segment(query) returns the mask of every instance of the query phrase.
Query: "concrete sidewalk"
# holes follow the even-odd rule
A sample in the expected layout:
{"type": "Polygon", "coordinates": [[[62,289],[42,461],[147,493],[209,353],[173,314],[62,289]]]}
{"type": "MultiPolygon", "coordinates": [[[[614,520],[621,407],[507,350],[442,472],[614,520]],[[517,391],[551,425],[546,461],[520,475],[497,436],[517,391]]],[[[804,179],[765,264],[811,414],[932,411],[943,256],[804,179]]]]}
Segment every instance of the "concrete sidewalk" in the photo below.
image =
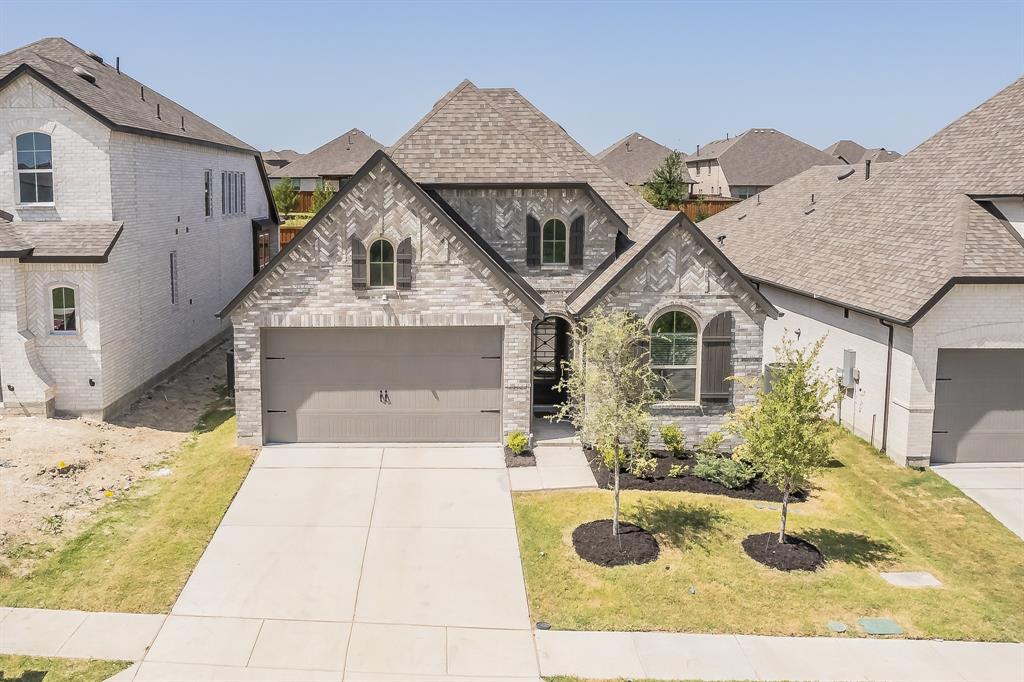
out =
{"type": "Polygon", "coordinates": [[[0,607],[0,654],[16,654],[33,656],[137,661],[143,657],[165,620],[165,615],[149,614],[111,613],[0,607]]]}

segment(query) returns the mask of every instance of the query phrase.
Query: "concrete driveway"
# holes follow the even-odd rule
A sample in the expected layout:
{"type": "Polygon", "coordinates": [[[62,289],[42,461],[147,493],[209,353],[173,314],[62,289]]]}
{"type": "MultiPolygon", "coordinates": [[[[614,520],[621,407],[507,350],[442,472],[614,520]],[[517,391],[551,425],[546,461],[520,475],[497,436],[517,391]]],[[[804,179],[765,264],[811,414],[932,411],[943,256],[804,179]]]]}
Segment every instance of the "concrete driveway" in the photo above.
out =
{"type": "Polygon", "coordinates": [[[507,474],[500,446],[283,446],[265,446],[145,659],[135,679],[327,680],[444,679],[449,676],[478,679],[538,679],[538,666],[530,625],[507,474]]]}
{"type": "Polygon", "coordinates": [[[975,463],[934,465],[934,471],[962,490],[967,495],[977,502],[1008,528],[1020,537],[1024,539],[1024,463],[993,463],[987,464],[975,463]]]}

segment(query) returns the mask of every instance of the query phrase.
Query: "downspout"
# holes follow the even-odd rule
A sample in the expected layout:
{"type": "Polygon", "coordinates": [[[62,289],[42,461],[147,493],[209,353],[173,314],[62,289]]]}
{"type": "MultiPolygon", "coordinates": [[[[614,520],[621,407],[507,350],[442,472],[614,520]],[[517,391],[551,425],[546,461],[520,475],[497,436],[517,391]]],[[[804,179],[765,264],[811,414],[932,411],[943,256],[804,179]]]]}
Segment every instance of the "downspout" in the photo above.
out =
{"type": "Polygon", "coordinates": [[[890,406],[891,376],[893,346],[894,344],[894,324],[879,317],[879,323],[888,328],[888,339],[884,405],[882,442],[880,451],[885,453],[887,449],[887,440],[890,406]]]}

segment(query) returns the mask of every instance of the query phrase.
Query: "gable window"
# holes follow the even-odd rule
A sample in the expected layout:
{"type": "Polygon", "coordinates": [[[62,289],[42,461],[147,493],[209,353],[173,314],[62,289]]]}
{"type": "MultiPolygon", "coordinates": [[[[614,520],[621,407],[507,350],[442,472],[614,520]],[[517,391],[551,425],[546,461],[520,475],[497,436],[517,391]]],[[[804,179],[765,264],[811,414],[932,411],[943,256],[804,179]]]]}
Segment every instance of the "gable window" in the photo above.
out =
{"type": "Polygon", "coordinates": [[[551,219],[544,224],[542,235],[542,264],[563,264],[567,262],[566,257],[567,252],[566,241],[566,226],[561,220],[551,219]]]}
{"type": "Polygon", "coordinates": [[[204,198],[203,202],[204,208],[204,215],[208,217],[212,216],[213,205],[212,204],[212,185],[213,179],[212,174],[212,170],[204,170],[204,198]]]}
{"type": "Polygon", "coordinates": [[[379,239],[372,244],[369,255],[369,287],[393,287],[395,282],[395,255],[393,246],[386,239],[379,239]]]}
{"type": "Polygon", "coordinates": [[[697,398],[698,328],[693,318],[681,311],[672,311],[659,316],[652,325],[650,350],[652,369],[666,380],[667,399],[692,402],[697,398]]]}
{"type": "Polygon", "coordinates": [[[16,136],[17,169],[19,188],[19,204],[50,204],[54,202],[53,185],[52,154],[51,137],[45,133],[31,132],[16,136]]]}
{"type": "Polygon", "coordinates": [[[75,290],[69,287],[59,286],[51,289],[52,317],[52,333],[57,334],[73,333],[77,331],[76,307],[75,298],[75,290]]]}
{"type": "Polygon", "coordinates": [[[245,173],[234,171],[222,171],[222,195],[221,199],[222,209],[222,214],[226,215],[245,214],[245,173]]]}

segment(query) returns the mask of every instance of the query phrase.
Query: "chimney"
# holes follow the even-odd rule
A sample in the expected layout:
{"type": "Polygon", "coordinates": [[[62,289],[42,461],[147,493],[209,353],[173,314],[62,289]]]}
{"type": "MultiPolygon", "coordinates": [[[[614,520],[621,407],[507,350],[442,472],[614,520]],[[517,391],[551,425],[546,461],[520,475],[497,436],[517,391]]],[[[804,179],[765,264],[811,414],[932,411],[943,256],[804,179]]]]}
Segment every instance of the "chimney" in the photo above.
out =
{"type": "Polygon", "coordinates": [[[865,164],[865,180],[868,180],[870,177],[871,161],[866,159],[865,164]]]}
{"type": "Polygon", "coordinates": [[[161,119],[161,115],[160,104],[159,101],[156,106],[156,115],[158,119],[161,119]]]}
{"type": "Polygon", "coordinates": [[[140,85],[140,97],[142,101],[145,101],[145,96],[144,85],[140,85]]]}
{"type": "Polygon", "coordinates": [[[184,131],[185,131],[185,124],[184,117],[182,114],[181,119],[181,130],[184,131]]]}
{"type": "Polygon", "coordinates": [[[116,57],[116,69],[117,73],[120,73],[120,58],[118,57],[116,57]]]}
{"type": "Polygon", "coordinates": [[[699,155],[700,153],[700,145],[698,144],[696,148],[696,155],[699,155]]]}

